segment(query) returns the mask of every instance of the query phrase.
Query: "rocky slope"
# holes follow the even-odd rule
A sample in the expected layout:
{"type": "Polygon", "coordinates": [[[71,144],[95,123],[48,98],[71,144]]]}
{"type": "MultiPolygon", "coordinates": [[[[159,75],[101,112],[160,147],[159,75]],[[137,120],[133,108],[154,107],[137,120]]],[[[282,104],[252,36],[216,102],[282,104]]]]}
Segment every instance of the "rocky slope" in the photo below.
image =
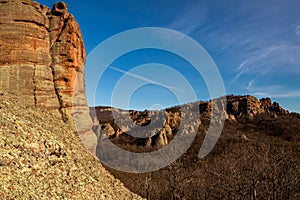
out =
{"type": "Polygon", "coordinates": [[[12,96],[2,93],[0,97],[0,199],[140,199],[140,197],[132,193],[127,189],[120,182],[107,172],[95,158],[85,149],[76,133],[66,124],[55,116],[44,109],[37,108],[33,106],[20,106],[19,102],[11,100],[12,96]]]}
{"type": "MultiPolygon", "coordinates": [[[[52,10],[40,4],[26,0],[1,0],[0,6],[0,90],[14,95],[14,97],[20,104],[33,106],[46,109],[54,113],[68,123],[74,128],[76,127],[80,133],[83,140],[94,140],[91,129],[91,122],[88,116],[88,110],[85,97],[84,78],[84,66],[86,55],[81,33],[78,25],[75,19],[68,11],[66,4],[62,2],[54,4],[52,10]],[[74,124],[74,118],[79,119],[77,124],[74,124]]],[[[88,147],[91,151],[95,151],[95,146],[90,142],[88,147]]]]}

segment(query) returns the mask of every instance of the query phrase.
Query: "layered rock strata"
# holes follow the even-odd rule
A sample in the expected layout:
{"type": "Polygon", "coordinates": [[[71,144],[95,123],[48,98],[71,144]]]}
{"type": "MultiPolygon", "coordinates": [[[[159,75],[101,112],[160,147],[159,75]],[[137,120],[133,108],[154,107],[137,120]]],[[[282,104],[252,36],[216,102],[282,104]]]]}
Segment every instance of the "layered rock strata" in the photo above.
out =
{"type": "Polygon", "coordinates": [[[68,11],[67,5],[62,2],[55,3],[52,10],[40,4],[26,0],[0,0],[0,91],[14,95],[14,100],[23,105],[39,107],[45,108],[56,114],[80,133],[84,142],[91,151],[95,151],[95,136],[91,130],[91,122],[85,97],[84,78],[84,66],[86,55],[82,37],[78,24],[73,16],[68,11]]]}

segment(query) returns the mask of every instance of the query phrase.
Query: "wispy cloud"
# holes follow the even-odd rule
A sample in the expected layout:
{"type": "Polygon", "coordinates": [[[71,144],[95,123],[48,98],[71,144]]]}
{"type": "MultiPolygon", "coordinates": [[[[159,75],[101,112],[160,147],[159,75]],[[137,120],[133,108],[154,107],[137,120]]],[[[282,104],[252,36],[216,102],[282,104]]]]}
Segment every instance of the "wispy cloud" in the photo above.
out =
{"type": "Polygon", "coordinates": [[[202,23],[206,18],[206,13],[205,8],[201,6],[202,2],[200,2],[196,4],[195,3],[191,4],[190,3],[188,7],[182,9],[182,12],[178,14],[179,15],[168,24],[165,26],[168,28],[179,31],[187,35],[191,34],[193,32],[197,29],[201,27],[202,23]]]}
{"type": "Polygon", "coordinates": [[[256,96],[263,97],[270,97],[283,98],[287,98],[300,97],[300,90],[292,90],[281,85],[277,85],[259,86],[255,85],[255,79],[254,79],[250,81],[247,87],[247,90],[252,94],[256,96]]]}
{"type": "Polygon", "coordinates": [[[300,42],[300,25],[297,25],[295,29],[296,36],[298,37],[298,41],[300,42]]]}
{"type": "Polygon", "coordinates": [[[109,66],[109,69],[111,69],[115,71],[119,72],[127,76],[128,76],[138,79],[147,83],[152,84],[159,86],[161,86],[168,89],[172,89],[173,87],[157,82],[143,76],[127,71],[111,66],[109,66]]]}
{"type": "Polygon", "coordinates": [[[238,66],[236,70],[237,74],[235,75],[235,79],[239,79],[241,75],[246,74],[250,74],[260,76],[262,76],[270,72],[275,69],[280,70],[285,73],[289,72],[294,73],[300,73],[300,46],[294,46],[284,45],[282,46],[275,46],[267,47],[263,49],[252,52],[247,59],[246,59],[238,66]]]}
{"type": "Polygon", "coordinates": [[[272,47],[268,47],[259,51],[255,52],[245,60],[237,67],[236,74],[235,78],[233,79],[235,83],[246,83],[246,91],[251,94],[258,96],[281,97],[287,98],[296,97],[300,97],[300,87],[299,83],[300,69],[300,46],[276,46],[272,47]]]}
{"type": "Polygon", "coordinates": [[[243,92],[259,96],[282,97],[286,98],[293,97],[300,97],[300,86],[299,82],[300,70],[300,28],[299,21],[300,13],[293,8],[293,4],[284,4],[279,2],[272,4],[269,0],[266,5],[254,4],[247,7],[241,5],[242,10],[245,14],[239,14],[235,13],[236,20],[228,27],[222,27],[218,30],[210,32],[211,36],[216,39],[213,47],[223,46],[222,50],[229,55],[232,54],[227,52],[238,52],[237,56],[231,58],[237,62],[231,68],[234,77],[231,82],[231,87],[239,86],[243,92]]]}
{"type": "Polygon", "coordinates": [[[300,97],[299,93],[300,89],[299,79],[300,71],[300,14],[296,8],[297,2],[293,3],[275,2],[268,0],[263,2],[253,1],[247,3],[239,2],[232,4],[231,2],[225,3],[221,3],[214,7],[209,7],[207,11],[200,4],[196,5],[192,5],[189,9],[182,9],[182,13],[168,25],[168,27],[182,32],[186,34],[191,34],[196,35],[197,39],[206,43],[206,47],[225,55],[223,59],[230,59],[233,64],[229,70],[234,73],[231,85],[234,89],[237,85],[245,91],[256,96],[300,97]]]}
{"type": "Polygon", "coordinates": [[[272,92],[257,92],[253,93],[253,95],[261,97],[268,97],[285,98],[291,98],[298,97],[299,99],[300,95],[300,90],[294,90],[292,91],[287,91],[283,93],[276,93],[276,91],[272,92]]]}

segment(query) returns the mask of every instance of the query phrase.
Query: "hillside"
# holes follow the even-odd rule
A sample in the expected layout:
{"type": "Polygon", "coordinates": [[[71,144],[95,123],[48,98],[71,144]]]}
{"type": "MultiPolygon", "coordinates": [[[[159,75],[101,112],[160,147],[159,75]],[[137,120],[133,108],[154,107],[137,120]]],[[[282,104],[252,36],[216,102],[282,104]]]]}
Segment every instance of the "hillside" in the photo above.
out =
{"type": "Polygon", "coordinates": [[[12,97],[5,93],[1,93],[0,100],[0,199],[141,199],[138,196],[132,193],[104,169],[97,159],[92,156],[84,147],[79,137],[68,125],[46,110],[37,108],[30,106],[20,106],[19,102],[11,101],[12,97]]]}
{"type": "MultiPolygon", "coordinates": [[[[114,176],[122,181],[127,188],[148,199],[300,199],[300,136],[299,132],[300,122],[300,115],[296,113],[290,113],[281,107],[277,102],[273,102],[268,97],[259,100],[252,96],[231,96],[227,96],[226,119],[221,135],[216,145],[210,153],[203,159],[198,157],[199,150],[202,144],[208,128],[211,117],[211,107],[214,101],[206,102],[198,102],[181,106],[191,108],[190,113],[200,112],[200,124],[196,130],[197,134],[192,144],[186,152],[175,162],[159,170],[145,173],[128,173],[105,166],[114,176]]],[[[95,107],[95,113],[91,112],[92,117],[98,116],[98,125],[94,122],[94,130],[101,134],[107,135],[114,144],[128,151],[135,152],[153,152],[171,143],[176,133],[176,122],[180,123],[182,115],[176,114],[183,108],[179,106],[161,111],[127,111],[130,115],[135,124],[139,124],[143,127],[150,123],[151,115],[156,115],[160,112],[167,113],[164,126],[156,135],[152,136],[152,143],[148,142],[150,138],[137,138],[127,134],[119,128],[111,112],[118,109],[106,107],[95,107]],[[160,135],[165,135],[163,144],[160,140],[160,135]],[[166,129],[169,125],[170,129],[166,129]]],[[[111,154],[109,149],[105,149],[107,155],[111,154]]],[[[104,150],[99,145],[97,149],[104,150]]],[[[116,113],[126,111],[120,110],[116,113]]]]}

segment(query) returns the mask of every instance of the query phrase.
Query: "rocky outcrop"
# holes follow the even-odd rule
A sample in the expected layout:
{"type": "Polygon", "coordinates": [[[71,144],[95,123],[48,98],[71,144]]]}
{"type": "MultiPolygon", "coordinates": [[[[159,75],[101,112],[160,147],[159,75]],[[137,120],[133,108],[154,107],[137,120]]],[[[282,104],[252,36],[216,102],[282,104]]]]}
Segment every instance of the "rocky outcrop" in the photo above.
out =
{"type": "Polygon", "coordinates": [[[270,98],[263,98],[259,100],[255,97],[249,95],[243,96],[239,96],[229,95],[231,96],[227,96],[227,114],[232,116],[232,115],[236,118],[246,117],[251,119],[255,117],[255,115],[262,113],[267,113],[271,114],[274,113],[279,114],[283,114],[283,115],[288,113],[288,111],[284,109],[276,102],[272,102],[270,98]]]}
{"type": "Polygon", "coordinates": [[[84,66],[86,55],[81,33],[78,25],[75,19],[68,11],[66,4],[62,2],[55,3],[52,10],[40,4],[26,0],[6,0],[0,2],[0,91],[8,93],[13,95],[14,100],[23,105],[39,107],[45,108],[56,114],[78,131],[90,150],[95,151],[96,138],[91,129],[92,126],[85,97],[84,78],[84,66]]]}
{"type": "MultiPolygon", "coordinates": [[[[259,100],[255,97],[249,95],[243,96],[238,96],[230,95],[226,97],[227,102],[227,106],[219,99],[215,99],[208,102],[196,102],[159,111],[138,111],[128,110],[130,111],[121,110],[109,107],[100,107],[92,108],[90,113],[94,120],[94,128],[99,136],[103,133],[109,137],[117,137],[133,129],[129,125],[125,131],[123,127],[118,127],[120,121],[123,124],[134,124],[143,127],[147,127],[149,125],[157,123],[158,125],[154,133],[143,133],[144,136],[149,136],[144,142],[144,146],[154,146],[158,147],[167,145],[181,125],[181,134],[186,135],[184,134],[194,133],[198,130],[195,128],[200,126],[202,120],[207,121],[211,120],[213,109],[215,113],[222,112],[226,112],[225,115],[226,119],[230,121],[234,121],[246,119],[253,119],[257,114],[266,113],[273,117],[280,115],[284,115],[289,112],[285,110],[276,102],[272,102],[270,98],[264,98],[259,100]],[[129,113],[130,118],[123,119],[119,116],[117,120],[114,117],[113,113],[129,113]],[[180,112],[183,107],[188,112],[180,112]],[[108,124],[111,124],[111,128],[107,131],[108,124]],[[164,120],[162,124],[156,122],[164,120]],[[101,128],[106,131],[101,132],[101,128]],[[183,117],[186,120],[183,122],[183,117]],[[189,124],[181,124],[183,123],[187,123],[189,124]]],[[[147,131],[146,128],[142,131],[147,131]]]]}

